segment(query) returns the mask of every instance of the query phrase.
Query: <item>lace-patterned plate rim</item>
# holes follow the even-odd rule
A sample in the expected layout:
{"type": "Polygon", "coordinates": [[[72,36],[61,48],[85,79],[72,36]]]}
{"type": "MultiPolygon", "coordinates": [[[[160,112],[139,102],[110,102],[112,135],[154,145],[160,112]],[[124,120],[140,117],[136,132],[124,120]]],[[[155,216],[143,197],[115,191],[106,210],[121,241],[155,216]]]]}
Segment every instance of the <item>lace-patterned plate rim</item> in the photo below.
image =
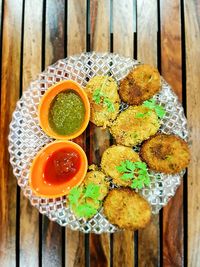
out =
{"type": "MultiPolygon", "coordinates": [[[[13,167],[13,171],[21,188],[26,196],[34,207],[38,208],[41,213],[47,215],[49,219],[55,221],[63,226],[68,226],[74,230],[79,230],[85,233],[93,232],[99,234],[105,232],[114,232],[120,230],[112,224],[103,216],[102,210],[88,221],[76,218],[67,205],[67,200],[65,196],[61,198],[53,199],[45,199],[33,195],[29,187],[28,182],[29,169],[32,159],[39,150],[46,144],[53,140],[44,134],[38,125],[37,108],[40,99],[46,90],[53,84],[61,80],[70,79],[77,81],[80,85],[85,86],[89,79],[96,75],[104,75],[109,74],[118,82],[127,75],[130,70],[141,63],[133,59],[117,55],[119,54],[90,52],[72,56],[68,58],[59,60],[39,75],[35,81],[31,82],[29,87],[24,93],[22,97],[17,103],[10,126],[9,143],[10,161],[13,167]]],[[[187,123],[182,106],[179,102],[177,97],[167,82],[162,77],[162,90],[154,97],[160,104],[166,108],[166,115],[162,121],[162,125],[160,131],[164,133],[174,133],[186,140],[188,139],[187,123]]],[[[170,198],[174,196],[175,192],[181,181],[181,178],[184,172],[176,175],[169,175],[159,174],[161,179],[155,179],[155,173],[151,173],[152,180],[149,188],[145,188],[139,192],[144,197],[151,203],[153,213],[158,213],[161,208],[166,205],[170,198]]],[[[127,105],[122,103],[121,107],[122,111],[127,108],[127,105]]],[[[111,182],[111,188],[116,187],[111,182]]]]}

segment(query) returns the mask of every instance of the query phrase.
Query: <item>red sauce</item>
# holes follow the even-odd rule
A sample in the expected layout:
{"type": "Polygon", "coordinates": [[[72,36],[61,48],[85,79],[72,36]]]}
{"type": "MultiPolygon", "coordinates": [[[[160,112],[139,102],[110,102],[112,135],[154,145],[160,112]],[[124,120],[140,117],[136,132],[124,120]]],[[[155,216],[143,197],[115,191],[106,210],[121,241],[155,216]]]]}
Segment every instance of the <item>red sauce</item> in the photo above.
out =
{"type": "Polygon", "coordinates": [[[44,170],[44,181],[49,184],[57,184],[55,185],[61,184],[72,179],[76,174],[80,168],[80,157],[78,153],[74,150],[71,148],[63,148],[52,153],[48,158],[45,165],[44,170]]]}

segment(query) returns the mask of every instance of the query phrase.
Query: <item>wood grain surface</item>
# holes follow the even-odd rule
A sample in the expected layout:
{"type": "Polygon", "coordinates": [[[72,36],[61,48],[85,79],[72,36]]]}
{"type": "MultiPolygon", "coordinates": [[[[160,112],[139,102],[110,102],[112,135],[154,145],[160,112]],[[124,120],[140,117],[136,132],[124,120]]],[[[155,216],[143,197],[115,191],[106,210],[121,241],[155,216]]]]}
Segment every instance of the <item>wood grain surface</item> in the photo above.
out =
{"type": "Polygon", "coordinates": [[[200,194],[199,195],[200,187],[200,180],[199,182],[200,170],[199,168],[200,160],[199,132],[200,126],[199,110],[200,104],[200,77],[199,73],[200,67],[200,58],[199,60],[200,50],[200,4],[198,0],[194,0],[190,1],[186,1],[184,7],[185,15],[185,19],[186,63],[187,82],[186,87],[187,95],[187,114],[190,133],[191,152],[191,161],[190,165],[188,169],[188,266],[196,267],[200,266],[200,194]]]}
{"type": "MultiPolygon", "coordinates": [[[[59,59],[64,57],[64,43],[65,35],[64,37],[65,21],[65,0],[59,0],[55,1],[53,0],[46,0],[45,21],[43,21],[43,26],[45,23],[45,29],[43,29],[45,38],[46,39],[42,41],[45,43],[45,52],[43,56],[43,63],[45,68],[50,65],[54,63],[59,59]]],[[[62,227],[55,222],[50,221],[46,216],[43,216],[42,221],[42,266],[55,267],[62,266],[62,227]]]]}
{"type": "Polygon", "coordinates": [[[13,170],[9,163],[8,143],[9,123],[10,123],[15,106],[20,94],[20,77],[21,35],[22,13],[22,1],[18,0],[15,4],[15,8],[13,8],[14,1],[10,0],[4,2],[3,34],[2,47],[2,57],[1,80],[1,125],[0,142],[1,146],[0,159],[1,172],[0,181],[0,252],[0,260],[1,266],[9,267],[10,266],[15,266],[18,256],[16,258],[16,243],[18,236],[16,236],[17,231],[16,226],[16,191],[17,193],[16,179],[13,174],[13,170]]]}
{"type": "MultiPolygon", "coordinates": [[[[109,1],[102,0],[98,1],[92,0],[90,2],[90,49],[99,52],[110,52],[110,5],[109,1]]],[[[103,234],[99,236],[95,234],[90,234],[90,266],[93,267],[110,266],[110,234],[103,234]]],[[[110,135],[108,130],[103,130],[91,123],[90,124],[90,155],[89,162],[90,164],[94,163],[99,165],[102,154],[110,144],[110,135]]]]}
{"type": "MultiPolygon", "coordinates": [[[[158,8],[154,1],[137,0],[137,54],[137,58],[138,60],[157,67],[157,43],[158,21],[158,8]]],[[[160,232],[159,223],[159,215],[153,215],[151,222],[145,230],[140,230],[138,234],[138,266],[144,267],[145,266],[152,267],[160,265],[159,249],[160,243],[159,236],[160,232]]]]}
{"type": "MultiPolygon", "coordinates": [[[[22,75],[22,91],[26,90],[31,80],[35,79],[37,74],[41,72],[42,42],[42,7],[43,2],[38,0],[39,1],[26,1],[24,8],[23,43],[22,47],[23,49],[23,63],[22,75]]],[[[39,263],[39,255],[38,251],[39,243],[39,214],[38,210],[32,207],[29,200],[24,196],[21,190],[20,197],[20,262],[20,266],[37,266],[39,263]]]]}
{"type": "MultiPolygon", "coordinates": [[[[72,0],[68,0],[67,13],[67,54],[68,56],[86,51],[86,21],[87,15],[86,8],[87,8],[86,4],[86,0],[77,0],[76,2],[72,0]]],[[[65,265],[68,267],[81,267],[85,265],[85,235],[80,232],[76,232],[66,228],[65,259],[65,265]]],[[[76,138],[76,142],[80,145],[85,146],[85,134],[82,134],[81,137],[76,138]]]]}
{"type": "MultiPolygon", "coordinates": [[[[121,1],[113,0],[113,52],[118,53],[124,56],[130,57],[132,58],[134,54],[134,41],[133,37],[134,21],[137,18],[133,16],[136,12],[132,11],[136,8],[136,5],[133,6],[133,1],[131,0],[121,1]]],[[[114,233],[113,236],[113,267],[126,267],[133,266],[135,261],[134,254],[134,233],[131,231],[122,231],[124,232],[114,233]]]]}
{"type": "MultiPolygon", "coordinates": [[[[181,29],[180,6],[180,1],[177,0],[173,1],[168,0],[166,1],[161,1],[160,9],[161,19],[161,66],[162,74],[165,78],[171,85],[173,89],[179,97],[180,101],[182,98],[182,69],[181,46],[181,29]]],[[[184,259],[184,240],[183,217],[183,182],[178,189],[176,194],[168,204],[163,210],[163,239],[162,243],[163,247],[163,257],[162,261],[164,266],[182,266],[184,259]]]]}

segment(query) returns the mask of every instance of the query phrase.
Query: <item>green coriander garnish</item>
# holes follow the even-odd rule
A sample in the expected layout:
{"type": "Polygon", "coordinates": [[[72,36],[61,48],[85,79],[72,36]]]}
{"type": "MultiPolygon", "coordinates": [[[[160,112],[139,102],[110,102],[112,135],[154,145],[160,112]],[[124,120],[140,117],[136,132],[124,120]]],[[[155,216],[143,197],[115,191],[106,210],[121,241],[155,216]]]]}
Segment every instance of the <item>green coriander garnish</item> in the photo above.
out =
{"type": "Polygon", "coordinates": [[[134,188],[142,189],[145,186],[149,186],[150,184],[150,178],[147,167],[146,163],[138,161],[139,162],[134,162],[127,160],[121,162],[120,166],[115,167],[118,171],[119,172],[124,174],[121,177],[122,180],[127,181],[132,181],[131,187],[134,188]]]}
{"type": "Polygon", "coordinates": [[[144,118],[150,116],[152,113],[152,111],[148,111],[143,113],[139,112],[135,115],[135,118],[144,118]]]}
{"type": "Polygon", "coordinates": [[[94,99],[95,103],[100,104],[101,100],[101,97],[105,96],[104,95],[101,91],[101,90],[102,89],[98,88],[93,92],[93,101],[94,99]]]}
{"type": "Polygon", "coordinates": [[[106,84],[107,80],[108,80],[109,76],[106,76],[106,77],[104,81],[100,87],[100,88],[95,89],[95,91],[93,93],[93,98],[92,96],[93,101],[97,104],[100,104],[102,100],[103,105],[107,107],[108,111],[111,112],[115,111],[115,108],[113,102],[107,97],[105,93],[102,92],[103,89],[106,84]]]}
{"type": "Polygon", "coordinates": [[[115,108],[113,102],[108,98],[104,98],[104,102],[103,103],[107,108],[109,112],[114,112],[115,110],[115,108]]]}
{"type": "Polygon", "coordinates": [[[165,109],[161,106],[157,104],[156,105],[156,101],[155,99],[152,99],[144,101],[143,106],[144,106],[150,109],[155,110],[156,113],[159,118],[162,119],[165,115],[165,109]]]}
{"type": "Polygon", "coordinates": [[[79,218],[82,217],[89,218],[93,216],[98,212],[98,208],[96,207],[100,207],[101,203],[100,199],[99,201],[98,199],[100,195],[100,186],[92,183],[90,183],[86,186],[74,187],[74,188],[70,190],[70,192],[68,196],[70,207],[79,218]]]}

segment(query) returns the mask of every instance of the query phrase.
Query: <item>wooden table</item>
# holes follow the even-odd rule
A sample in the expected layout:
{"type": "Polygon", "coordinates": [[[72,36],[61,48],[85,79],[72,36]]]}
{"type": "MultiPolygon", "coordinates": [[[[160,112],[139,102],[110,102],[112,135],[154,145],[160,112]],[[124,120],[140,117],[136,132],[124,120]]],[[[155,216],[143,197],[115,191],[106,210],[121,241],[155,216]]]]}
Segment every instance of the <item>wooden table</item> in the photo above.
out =
{"type": "MultiPolygon", "coordinates": [[[[200,2],[196,0],[187,0],[183,1],[175,0],[127,0],[123,1],[107,0],[0,0],[0,7],[1,83],[1,144],[0,165],[1,169],[0,188],[0,266],[5,267],[19,266],[26,267],[36,266],[55,267],[60,266],[73,267],[92,266],[97,267],[112,266],[116,267],[143,266],[167,266],[171,267],[182,266],[200,267],[200,170],[198,166],[200,162],[200,147],[199,143],[200,117],[200,2]],[[92,50],[99,51],[109,51],[140,60],[158,67],[164,77],[173,87],[184,107],[188,118],[192,159],[188,171],[174,197],[158,216],[154,216],[150,225],[144,231],[132,232],[128,231],[119,233],[98,235],[90,234],[86,235],[63,228],[39,214],[37,210],[33,208],[17,186],[9,163],[8,142],[9,123],[17,101],[32,79],[46,67],[58,59],[74,54],[92,50]]],[[[85,134],[76,140],[80,144],[84,145],[85,134]]],[[[92,135],[98,135],[98,131],[91,127],[92,135]]],[[[95,155],[90,155],[90,161],[96,161],[95,155]]],[[[110,144],[105,142],[105,148],[110,144]]]]}

